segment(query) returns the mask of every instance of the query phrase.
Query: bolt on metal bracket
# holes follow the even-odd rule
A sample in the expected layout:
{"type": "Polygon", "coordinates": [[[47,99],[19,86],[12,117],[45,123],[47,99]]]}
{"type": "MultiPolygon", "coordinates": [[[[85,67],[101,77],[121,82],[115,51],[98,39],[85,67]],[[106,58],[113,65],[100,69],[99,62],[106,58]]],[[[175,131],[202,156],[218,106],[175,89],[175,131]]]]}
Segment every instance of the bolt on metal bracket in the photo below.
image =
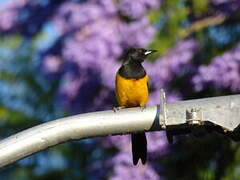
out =
{"type": "Polygon", "coordinates": [[[186,110],[186,121],[188,124],[195,125],[202,125],[203,123],[203,116],[201,108],[191,108],[190,110],[186,110]]]}

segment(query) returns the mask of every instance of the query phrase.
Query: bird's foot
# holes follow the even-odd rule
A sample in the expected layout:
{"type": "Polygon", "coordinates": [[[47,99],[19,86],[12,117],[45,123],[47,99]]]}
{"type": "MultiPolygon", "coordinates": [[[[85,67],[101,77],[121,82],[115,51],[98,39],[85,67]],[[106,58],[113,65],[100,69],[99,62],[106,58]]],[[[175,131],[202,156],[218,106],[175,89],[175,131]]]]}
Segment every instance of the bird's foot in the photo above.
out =
{"type": "Polygon", "coordinates": [[[146,105],[140,105],[140,108],[142,112],[146,109],[146,105]]]}
{"type": "Polygon", "coordinates": [[[116,112],[120,110],[125,108],[125,106],[117,106],[119,107],[115,107],[114,106],[113,111],[116,112]]]}

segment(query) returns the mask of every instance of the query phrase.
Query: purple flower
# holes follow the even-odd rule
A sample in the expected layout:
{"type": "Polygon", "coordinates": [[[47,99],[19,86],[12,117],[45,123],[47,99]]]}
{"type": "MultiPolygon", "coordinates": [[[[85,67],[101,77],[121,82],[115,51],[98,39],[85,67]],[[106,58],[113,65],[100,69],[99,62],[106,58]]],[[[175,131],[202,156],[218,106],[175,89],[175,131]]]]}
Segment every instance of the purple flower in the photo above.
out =
{"type": "MultiPolygon", "coordinates": [[[[158,90],[160,89],[156,90],[150,93],[149,98],[148,105],[155,105],[160,104],[160,90],[158,90]]],[[[178,101],[182,99],[182,97],[179,93],[175,92],[173,94],[173,92],[171,93],[167,92],[166,94],[167,102],[173,102],[178,101]]]]}
{"type": "Polygon", "coordinates": [[[129,17],[133,19],[138,19],[144,16],[147,10],[155,10],[159,8],[161,3],[161,0],[121,0],[119,3],[119,8],[122,15],[129,17]]]}
{"type": "Polygon", "coordinates": [[[69,38],[65,41],[63,51],[63,56],[66,61],[74,62],[79,66],[83,68],[90,67],[94,65],[100,67],[100,75],[105,86],[109,88],[114,89],[114,85],[115,73],[120,65],[116,59],[123,53],[123,48],[134,45],[141,46],[145,46],[153,39],[154,31],[146,19],[144,19],[136,23],[136,28],[133,23],[127,24],[122,23],[117,19],[111,19],[107,18],[84,26],[80,31],[76,32],[72,38],[69,38]],[[105,29],[101,28],[105,26],[105,29]]]}
{"type": "Polygon", "coordinates": [[[198,74],[193,77],[192,80],[194,87],[196,91],[200,91],[204,89],[205,86],[211,86],[217,89],[227,88],[231,90],[232,92],[236,92],[240,91],[240,56],[239,49],[240,51],[240,46],[239,43],[236,47],[220,56],[218,56],[213,59],[211,64],[207,66],[203,66],[205,65],[199,67],[198,74]]]}
{"type": "Polygon", "coordinates": [[[135,46],[144,47],[150,43],[153,39],[156,31],[154,27],[150,25],[148,20],[149,19],[145,18],[140,19],[140,20],[129,23],[123,23],[120,28],[121,35],[123,39],[123,45],[127,47],[131,46],[135,46]]]}
{"type": "Polygon", "coordinates": [[[61,5],[53,19],[56,24],[61,32],[64,33],[68,32],[72,30],[78,29],[101,18],[103,16],[103,12],[101,7],[95,4],[94,4],[87,3],[81,4],[74,2],[66,2],[61,5]]]}
{"type": "Polygon", "coordinates": [[[90,68],[83,69],[79,69],[76,71],[70,68],[63,76],[61,82],[59,92],[59,100],[66,108],[67,109],[74,114],[80,112],[88,112],[94,110],[95,110],[95,108],[92,103],[97,96],[100,90],[101,86],[100,87],[99,72],[94,65],[90,68]]]}
{"type": "Polygon", "coordinates": [[[126,151],[129,151],[130,145],[130,136],[128,135],[119,135],[115,136],[112,136],[108,137],[103,141],[103,145],[106,147],[114,146],[115,147],[120,150],[124,151],[128,150],[126,151]]]}
{"type": "Polygon", "coordinates": [[[117,154],[112,161],[113,162],[115,162],[113,170],[113,174],[111,178],[113,180],[135,179],[142,180],[148,179],[155,180],[159,180],[160,178],[160,177],[157,173],[151,166],[150,164],[147,164],[144,166],[140,164],[138,166],[134,166],[131,161],[131,158],[129,158],[129,152],[121,152],[117,154]]]}
{"type": "Polygon", "coordinates": [[[121,176],[123,179],[128,179],[131,177],[135,179],[137,179],[141,176],[143,177],[139,179],[146,178],[149,176],[153,176],[152,178],[158,177],[158,176],[153,170],[150,165],[152,161],[156,161],[156,158],[160,158],[160,157],[168,152],[168,141],[167,141],[165,133],[161,132],[152,132],[147,134],[148,148],[148,152],[149,156],[147,165],[146,166],[142,166],[140,162],[138,166],[134,166],[132,163],[131,154],[131,144],[129,136],[124,135],[122,136],[114,136],[106,138],[103,142],[103,145],[106,147],[113,146],[119,150],[120,151],[116,156],[108,160],[113,164],[114,168],[114,172],[113,179],[117,178],[115,179],[121,178],[120,170],[121,171],[126,171],[126,174],[121,176]]]}
{"type": "Polygon", "coordinates": [[[0,12],[0,32],[2,31],[6,31],[11,29],[14,25],[18,23],[19,14],[18,16],[19,11],[23,6],[27,4],[28,0],[14,0],[5,3],[1,3],[0,12]]]}
{"type": "Polygon", "coordinates": [[[148,142],[148,152],[150,155],[150,160],[153,161],[154,161],[155,158],[158,158],[163,155],[167,153],[168,151],[168,142],[166,137],[165,132],[149,132],[151,133],[146,133],[148,134],[147,138],[148,142]]]}
{"type": "Polygon", "coordinates": [[[111,18],[116,16],[116,8],[114,2],[110,0],[98,1],[100,0],[91,0],[87,3],[67,2],[66,2],[61,5],[58,9],[56,14],[54,15],[53,20],[60,31],[61,33],[65,33],[73,30],[77,30],[87,25],[103,19],[104,18],[111,18]]]}
{"type": "Polygon", "coordinates": [[[74,34],[74,36],[66,41],[64,45],[63,52],[63,56],[66,62],[72,62],[82,68],[88,68],[94,66],[99,69],[102,81],[106,87],[113,89],[114,85],[115,73],[120,64],[116,60],[121,54],[123,50],[121,46],[122,39],[120,37],[118,32],[117,21],[107,20],[103,20],[86,26],[87,31],[84,29],[74,34]],[[102,27],[107,28],[103,30],[102,27]],[[111,36],[113,38],[107,38],[111,36]]]}
{"type": "Polygon", "coordinates": [[[94,4],[98,4],[100,7],[101,5],[101,7],[106,15],[110,16],[111,15],[115,15],[117,13],[117,9],[116,6],[115,1],[109,0],[90,0],[90,2],[94,4]]]}
{"type": "Polygon", "coordinates": [[[92,107],[90,110],[91,111],[110,109],[114,108],[113,107],[113,103],[114,105],[113,99],[115,98],[114,93],[113,91],[106,89],[102,89],[96,97],[93,102],[92,107]]]}
{"type": "Polygon", "coordinates": [[[55,73],[59,71],[60,71],[60,70],[62,66],[63,62],[62,58],[57,56],[51,55],[47,55],[44,60],[43,63],[44,63],[43,66],[45,72],[48,73],[55,73]]]}
{"type": "Polygon", "coordinates": [[[134,19],[140,18],[141,17],[145,14],[146,8],[144,4],[143,5],[142,1],[136,0],[122,0],[119,5],[120,7],[120,11],[123,15],[128,16],[134,19]]]}
{"type": "Polygon", "coordinates": [[[168,83],[176,76],[181,76],[182,73],[185,73],[185,71],[193,57],[195,52],[198,50],[198,44],[195,40],[191,39],[187,39],[189,40],[184,40],[177,43],[174,47],[170,49],[166,55],[159,59],[154,63],[147,63],[146,61],[145,66],[147,71],[150,77],[150,83],[153,84],[156,89],[164,88],[166,89],[168,83]]]}

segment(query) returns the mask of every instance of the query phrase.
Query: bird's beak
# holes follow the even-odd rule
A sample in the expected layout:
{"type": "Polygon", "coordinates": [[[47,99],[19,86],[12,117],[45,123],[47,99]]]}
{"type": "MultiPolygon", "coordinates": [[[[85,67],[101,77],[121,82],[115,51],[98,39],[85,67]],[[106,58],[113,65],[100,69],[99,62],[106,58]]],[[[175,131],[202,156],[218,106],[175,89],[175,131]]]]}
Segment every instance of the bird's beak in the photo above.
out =
{"type": "Polygon", "coordinates": [[[148,55],[152,53],[157,52],[157,50],[146,50],[144,54],[144,55],[148,55]]]}

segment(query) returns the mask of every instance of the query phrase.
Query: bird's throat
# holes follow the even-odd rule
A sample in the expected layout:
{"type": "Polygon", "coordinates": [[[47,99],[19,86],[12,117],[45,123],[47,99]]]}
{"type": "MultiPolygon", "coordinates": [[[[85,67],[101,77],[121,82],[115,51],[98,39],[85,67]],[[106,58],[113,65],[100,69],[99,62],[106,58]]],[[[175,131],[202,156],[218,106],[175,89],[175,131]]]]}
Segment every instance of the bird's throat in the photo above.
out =
{"type": "Polygon", "coordinates": [[[146,74],[146,72],[144,68],[141,63],[137,62],[129,62],[124,64],[120,67],[119,71],[118,71],[121,76],[128,79],[138,79],[143,78],[146,74]]]}

